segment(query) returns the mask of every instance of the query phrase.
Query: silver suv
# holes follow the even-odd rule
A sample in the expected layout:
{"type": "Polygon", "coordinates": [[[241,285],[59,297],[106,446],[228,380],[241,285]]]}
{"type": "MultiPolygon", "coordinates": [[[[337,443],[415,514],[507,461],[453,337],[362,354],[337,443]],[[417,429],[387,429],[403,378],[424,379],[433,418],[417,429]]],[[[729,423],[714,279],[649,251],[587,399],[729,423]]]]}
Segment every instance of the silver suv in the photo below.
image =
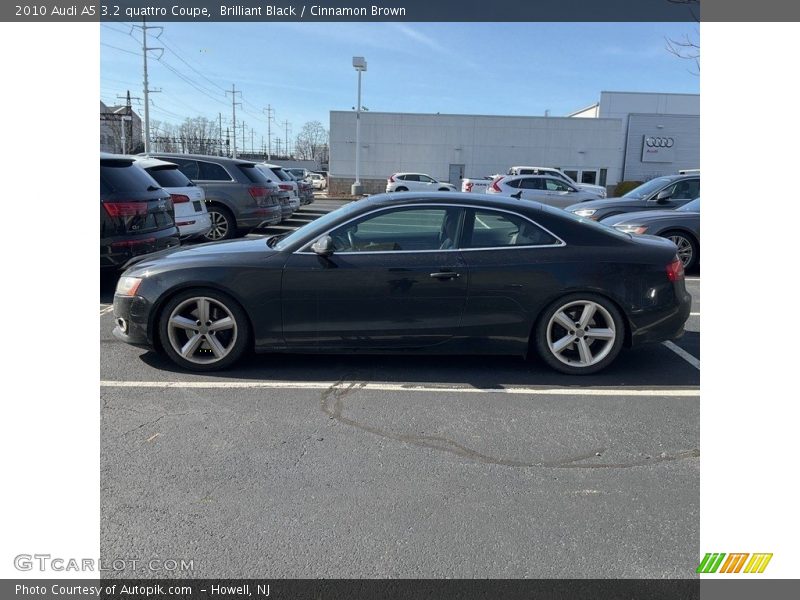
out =
{"type": "Polygon", "coordinates": [[[255,228],[279,223],[282,217],[279,197],[280,191],[278,185],[272,182],[250,161],[221,157],[201,155],[162,153],[148,153],[148,155],[175,163],[186,176],[204,190],[208,212],[212,222],[212,227],[204,237],[210,241],[224,240],[243,235],[255,228]]]}

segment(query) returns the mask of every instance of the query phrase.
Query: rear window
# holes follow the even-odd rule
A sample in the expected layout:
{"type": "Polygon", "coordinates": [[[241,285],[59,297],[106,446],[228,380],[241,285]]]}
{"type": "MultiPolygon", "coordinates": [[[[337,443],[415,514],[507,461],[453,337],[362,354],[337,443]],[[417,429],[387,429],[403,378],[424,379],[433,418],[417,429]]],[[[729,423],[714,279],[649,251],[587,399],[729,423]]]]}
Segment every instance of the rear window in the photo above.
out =
{"type": "Polygon", "coordinates": [[[292,181],[292,178],[288,176],[284,170],[280,168],[271,168],[270,170],[282,181],[292,181]]]}
{"type": "Polygon", "coordinates": [[[138,193],[147,192],[149,188],[157,188],[158,184],[144,171],[134,166],[131,161],[115,160],[109,160],[107,161],[101,161],[101,191],[108,193],[138,193]]]}
{"type": "Polygon", "coordinates": [[[174,188],[191,186],[191,180],[179,170],[177,166],[160,166],[146,169],[148,173],[154,179],[164,188],[174,188]]]}
{"type": "Polygon", "coordinates": [[[259,184],[270,183],[269,178],[262,172],[256,168],[255,164],[239,164],[238,167],[243,174],[250,182],[259,184]]]}

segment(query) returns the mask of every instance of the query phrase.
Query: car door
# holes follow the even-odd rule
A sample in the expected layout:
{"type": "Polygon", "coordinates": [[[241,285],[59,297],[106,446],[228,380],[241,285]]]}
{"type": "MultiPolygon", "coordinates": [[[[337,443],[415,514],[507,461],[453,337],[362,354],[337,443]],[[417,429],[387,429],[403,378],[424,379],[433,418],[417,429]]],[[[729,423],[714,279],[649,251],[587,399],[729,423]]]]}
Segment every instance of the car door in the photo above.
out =
{"type": "Polygon", "coordinates": [[[419,177],[420,185],[419,189],[422,191],[436,191],[438,182],[427,176],[422,174],[417,177],[419,177]]]}
{"type": "Polygon", "coordinates": [[[521,199],[530,200],[541,202],[547,202],[548,197],[543,187],[542,178],[534,176],[530,177],[526,177],[518,180],[518,185],[521,192],[521,199]]]}
{"type": "MultiPolygon", "coordinates": [[[[581,191],[560,179],[553,177],[545,177],[541,179],[546,199],[545,203],[551,206],[559,208],[565,208],[586,198],[581,196],[581,191]]],[[[584,196],[588,197],[588,194],[584,196]]]]}
{"type": "Polygon", "coordinates": [[[403,186],[407,188],[410,191],[419,191],[423,187],[420,182],[419,175],[415,174],[407,174],[403,176],[403,186]]]}
{"type": "Polygon", "coordinates": [[[460,244],[465,263],[470,273],[469,293],[462,320],[461,332],[465,340],[465,351],[525,354],[536,313],[534,307],[540,307],[562,287],[558,260],[563,260],[563,241],[553,234],[520,214],[492,208],[473,208],[466,211],[462,238],[460,244]]]}
{"type": "Polygon", "coordinates": [[[468,273],[456,245],[464,213],[463,208],[435,205],[383,208],[339,226],[329,232],[334,244],[334,253],[326,257],[315,254],[308,244],[289,257],[284,268],[282,288],[283,333],[288,348],[371,350],[402,348],[424,348],[448,342],[458,331],[467,295],[468,273]]]}

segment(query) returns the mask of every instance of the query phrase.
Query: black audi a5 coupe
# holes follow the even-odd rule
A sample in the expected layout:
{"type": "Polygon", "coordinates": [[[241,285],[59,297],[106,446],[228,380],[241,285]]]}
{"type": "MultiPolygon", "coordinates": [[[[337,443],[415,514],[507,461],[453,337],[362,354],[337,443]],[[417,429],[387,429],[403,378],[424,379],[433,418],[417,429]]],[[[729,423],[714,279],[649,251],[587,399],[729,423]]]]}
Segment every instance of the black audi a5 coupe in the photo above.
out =
{"type": "Polygon", "coordinates": [[[570,374],[592,374],[611,364],[622,348],[681,336],[691,306],[674,243],[654,236],[633,236],[590,220],[533,202],[468,193],[381,194],[342,207],[291,233],[273,237],[227,241],[160,252],[144,258],[124,271],[114,296],[115,336],[128,343],[159,349],[180,367],[199,372],[229,367],[251,347],[258,352],[343,353],[502,354],[525,356],[535,351],[551,368],[570,374]]]}

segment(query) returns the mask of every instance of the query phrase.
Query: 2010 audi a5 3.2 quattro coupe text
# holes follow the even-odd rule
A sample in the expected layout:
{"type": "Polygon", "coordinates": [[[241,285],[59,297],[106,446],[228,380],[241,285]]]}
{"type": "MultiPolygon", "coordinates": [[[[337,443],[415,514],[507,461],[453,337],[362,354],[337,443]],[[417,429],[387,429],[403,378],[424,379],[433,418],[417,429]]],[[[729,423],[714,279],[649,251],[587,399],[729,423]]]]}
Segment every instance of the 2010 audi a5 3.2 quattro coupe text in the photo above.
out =
{"type": "Polygon", "coordinates": [[[483,195],[428,192],[402,195],[384,194],[346,205],[291,233],[267,238],[245,239],[165,251],[144,258],[124,271],[114,296],[115,336],[129,343],[160,349],[180,367],[201,372],[231,366],[245,351],[322,353],[326,352],[539,355],[550,367],[569,374],[589,374],[608,366],[624,347],[679,337],[689,313],[691,299],[685,288],[683,269],[672,241],[652,236],[633,236],[587,219],[536,203],[483,195]]]}

